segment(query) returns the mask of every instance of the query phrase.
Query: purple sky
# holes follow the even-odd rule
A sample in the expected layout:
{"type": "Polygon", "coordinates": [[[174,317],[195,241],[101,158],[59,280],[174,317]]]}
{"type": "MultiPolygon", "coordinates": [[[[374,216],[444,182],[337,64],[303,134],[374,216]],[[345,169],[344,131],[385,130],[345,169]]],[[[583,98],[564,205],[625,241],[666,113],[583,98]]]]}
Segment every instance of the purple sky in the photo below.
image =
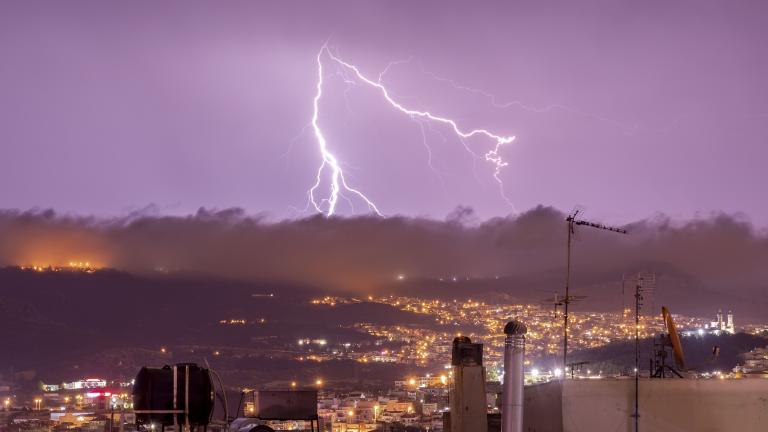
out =
{"type": "MultiPolygon", "coordinates": [[[[325,41],[343,58],[374,78],[393,60],[412,59],[391,67],[383,82],[404,105],[454,119],[467,130],[478,127],[518,138],[501,152],[509,164],[501,173],[507,194],[519,211],[544,203],[567,211],[577,204],[587,208],[589,216],[617,224],[661,212],[683,218],[712,211],[745,212],[757,225],[768,225],[768,202],[765,197],[768,126],[768,4],[764,1],[720,2],[692,1],[513,3],[476,7],[475,2],[383,1],[321,2],[253,1],[222,4],[185,2],[3,2],[0,12],[0,208],[52,207],[58,211],[105,216],[122,215],[153,203],[162,214],[185,214],[201,206],[222,208],[235,206],[284,218],[303,206],[321,157],[309,124],[317,75],[316,54],[325,41]],[[435,75],[495,95],[497,105],[515,100],[538,111],[516,105],[500,109],[481,93],[455,88],[435,75]]],[[[341,159],[349,182],[374,200],[383,213],[442,218],[458,205],[472,206],[480,218],[506,215],[513,210],[500,196],[490,164],[472,159],[448,128],[436,124],[426,130],[434,171],[430,168],[419,125],[387,105],[379,93],[361,85],[348,88],[329,61],[319,120],[334,153],[341,159]]],[[[494,142],[478,138],[465,143],[482,156],[494,142]]]]}

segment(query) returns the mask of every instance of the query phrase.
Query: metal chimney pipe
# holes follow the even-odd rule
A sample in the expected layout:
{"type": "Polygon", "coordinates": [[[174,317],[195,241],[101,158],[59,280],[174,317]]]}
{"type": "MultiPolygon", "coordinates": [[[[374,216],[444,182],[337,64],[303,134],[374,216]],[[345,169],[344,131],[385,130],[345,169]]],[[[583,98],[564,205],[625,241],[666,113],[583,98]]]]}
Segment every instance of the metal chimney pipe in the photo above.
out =
{"type": "Polygon", "coordinates": [[[504,354],[504,371],[502,405],[502,432],[523,432],[523,400],[524,366],[525,336],[527,329],[525,325],[516,319],[507,323],[504,329],[506,336],[504,354]]]}

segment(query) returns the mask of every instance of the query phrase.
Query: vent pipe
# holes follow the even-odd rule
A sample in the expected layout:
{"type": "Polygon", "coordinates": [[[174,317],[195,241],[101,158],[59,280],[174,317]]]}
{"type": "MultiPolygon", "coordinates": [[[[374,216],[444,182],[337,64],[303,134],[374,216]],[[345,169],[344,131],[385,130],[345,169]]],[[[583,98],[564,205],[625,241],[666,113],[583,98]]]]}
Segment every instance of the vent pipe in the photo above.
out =
{"type": "Polygon", "coordinates": [[[505,335],[503,392],[502,399],[502,432],[523,432],[523,400],[524,366],[525,336],[527,329],[525,325],[516,319],[507,323],[504,329],[505,335]]]}

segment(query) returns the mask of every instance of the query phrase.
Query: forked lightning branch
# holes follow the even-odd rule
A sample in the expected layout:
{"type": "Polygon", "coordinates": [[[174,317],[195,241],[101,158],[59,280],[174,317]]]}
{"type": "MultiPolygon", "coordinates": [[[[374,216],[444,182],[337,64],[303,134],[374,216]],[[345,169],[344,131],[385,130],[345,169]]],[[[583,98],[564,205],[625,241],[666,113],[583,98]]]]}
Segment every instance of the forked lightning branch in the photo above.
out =
{"type": "MultiPolygon", "coordinates": [[[[452,119],[426,111],[408,108],[397,101],[383,84],[380,75],[376,81],[367,77],[353,64],[346,62],[336,55],[324,43],[317,55],[317,76],[316,91],[313,101],[311,124],[322,160],[316,174],[316,181],[308,191],[308,204],[318,212],[331,216],[338,212],[340,198],[346,200],[351,204],[355,200],[364,203],[368,212],[383,215],[373,200],[362,191],[349,183],[342,168],[339,158],[331,148],[320,125],[320,113],[325,74],[323,61],[330,61],[358,83],[375,88],[381,95],[384,101],[392,107],[412,119],[443,125],[459,139],[483,138],[491,141],[494,146],[484,154],[484,160],[491,165],[494,179],[498,182],[502,197],[507,203],[511,204],[504,194],[503,183],[500,177],[501,170],[509,164],[501,157],[501,150],[503,146],[512,142],[516,137],[499,135],[485,129],[465,129],[452,119]]],[[[466,151],[475,154],[465,145],[466,151]]]]}

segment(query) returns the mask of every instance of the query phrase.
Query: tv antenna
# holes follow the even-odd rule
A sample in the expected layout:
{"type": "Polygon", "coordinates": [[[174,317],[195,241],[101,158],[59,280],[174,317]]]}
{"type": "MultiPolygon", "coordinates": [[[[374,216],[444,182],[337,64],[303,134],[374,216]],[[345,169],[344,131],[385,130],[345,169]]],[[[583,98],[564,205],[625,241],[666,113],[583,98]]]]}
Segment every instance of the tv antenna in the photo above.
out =
{"type": "Polygon", "coordinates": [[[586,226],[601,230],[609,231],[623,234],[627,234],[626,230],[580,219],[581,210],[577,209],[567,216],[566,220],[567,226],[567,261],[566,272],[565,295],[562,300],[564,308],[563,345],[563,367],[567,368],[568,339],[569,305],[574,299],[570,295],[571,252],[574,234],[575,235],[575,226],[586,226]]]}
{"type": "Polygon", "coordinates": [[[639,432],[639,383],[640,369],[639,365],[640,359],[640,337],[639,333],[640,325],[640,313],[644,299],[643,294],[652,293],[655,288],[656,278],[655,273],[639,272],[637,276],[635,287],[635,361],[634,376],[635,380],[634,393],[634,413],[630,416],[634,418],[635,432],[639,432]]]}
{"type": "MultiPolygon", "coordinates": [[[[550,305],[554,307],[553,311],[553,315],[556,320],[558,307],[565,305],[565,297],[556,292],[555,292],[553,297],[546,298],[540,301],[541,304],[550,305]]],[[[580,295],[571,295],[569,298],[569,303],[574,303],[579,302],[585,300],[588,296],[580,295]]]]}

